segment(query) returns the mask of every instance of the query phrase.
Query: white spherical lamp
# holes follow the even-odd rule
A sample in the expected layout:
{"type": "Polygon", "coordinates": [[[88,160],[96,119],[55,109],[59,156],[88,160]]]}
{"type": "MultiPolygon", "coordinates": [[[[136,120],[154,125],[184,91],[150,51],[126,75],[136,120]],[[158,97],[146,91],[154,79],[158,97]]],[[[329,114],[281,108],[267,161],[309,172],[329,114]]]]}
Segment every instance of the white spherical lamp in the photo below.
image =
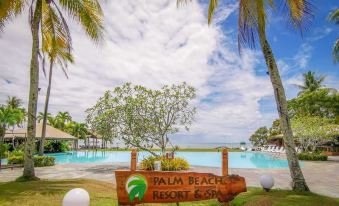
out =
{"type": "Polygon", "coordinates": [[[265,189],[263,190],[269,191],[274,185],[274,180],[272,176],[270,175],[262,175],[260,178],[260,182],[261,186],[265,189]]]}
{"type": "Polygon", "coordinates": [[[81,188],[76,188],[71,190],[64,196],[62,206],[89,206],[90,202],[90,197],[87,191],[81,188]]]}

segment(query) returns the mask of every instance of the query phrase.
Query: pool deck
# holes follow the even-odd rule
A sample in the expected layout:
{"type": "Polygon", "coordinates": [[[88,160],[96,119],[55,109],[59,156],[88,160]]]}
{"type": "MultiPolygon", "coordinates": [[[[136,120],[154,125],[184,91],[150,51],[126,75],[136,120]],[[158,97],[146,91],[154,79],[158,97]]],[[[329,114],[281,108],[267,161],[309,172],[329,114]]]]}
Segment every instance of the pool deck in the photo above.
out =
{"type": "MultiPolygon", "coordinates": [[[[115,182],[114,171],[118,169],[129,169],[129,163],[111,163],[107,164],[101,163],[91,163],[89,164],[60,164],[50,167],[40,168],[36,168],[36,175],[43,179],[64,179],[83,178],[92,179],[110,182],[115,182]]],[[[307,182],[312,192],[328,196],[339,198],[339,157],[330,157],[329,161],[325,162],[305,162],[302,169],[307,182]]],[[[263,174],[271,174],[275,180],[275,184],[274,188],[289,189],[291,188],[290,183],[290,175],[288,169],[230,169],[229,174],[237,174],[246,178],[247,186],[254,186],[259,187],[259,177],[263,174]]],[[[0,182],[12,181],[22,174],[22,168],[15,168],[13,169],[8,169],[0,170],[0,182]]],[[[220,168],[210,167],[192,166],[190,170],[196,172],[206,172],[220,175],[220,168]]]]}

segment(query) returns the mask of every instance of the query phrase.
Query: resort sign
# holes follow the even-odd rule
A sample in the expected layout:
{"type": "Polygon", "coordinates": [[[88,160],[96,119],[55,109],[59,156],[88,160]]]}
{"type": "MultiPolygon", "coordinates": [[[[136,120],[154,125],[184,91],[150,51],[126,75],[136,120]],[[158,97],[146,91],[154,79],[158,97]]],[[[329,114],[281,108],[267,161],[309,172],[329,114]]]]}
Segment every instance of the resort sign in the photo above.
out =
{"type": "MultiPolygon", "coordinates": [[[[238,194],[246,191],[246,186],[245,179],[237,175],[228,175],[227,160],[223,160],[222,176],[218,176],[210,173],[182,172],[135,170],[136,166],[136,151],[132,152],[131,170],[119,170],[115,171],[116,182],[119,205],[133,205],[145,203],[172,203],[192,201],[197,201],[211,199],[217,199],[221,202],[229,202],[238,194]]],[[[225,149],[223,152],[223,159],[228,157],[227,152],[225,149]]]]}

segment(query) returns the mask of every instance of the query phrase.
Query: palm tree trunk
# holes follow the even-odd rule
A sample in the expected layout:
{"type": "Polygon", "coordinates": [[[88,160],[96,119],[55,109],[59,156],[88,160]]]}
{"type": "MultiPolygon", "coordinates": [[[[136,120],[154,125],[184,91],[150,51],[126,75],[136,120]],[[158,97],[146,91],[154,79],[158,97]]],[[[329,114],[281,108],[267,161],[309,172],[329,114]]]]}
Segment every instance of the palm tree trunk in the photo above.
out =
{"type": "Polygon", "coordinates": [[[53,66],[54,62],[52,58],[50,62],[49,79],[48,84],[47,91],[44,108],[44,112],[43,121],[42,130],[40,146],[39,151],[39,155],[42,156],[44,155],[44,145],[46,133],[47,119],[48,110],[49,100],[51,88],[52,78],[53,70],[53,66]]]}
{"type": "Polygon", "coordinates": [[[38,96],[39,74],[39,64],[38,60],[39,44],[39,27],[41,12],[41,8],[42,0],[37,0],[32,23],[31,27],[32,33],[32,41],[33,39],[32,48],[32,54],[30,66],[30,86],[28,108],[28,116],[27,133],[27,137],[25,147],[24,166],[23,177],[27,179],[35,179],[34,163],[33,159],[35,143],[36,129],[36,120],[37,106],[38,96]]]}
{"type": "Polygon", "coordinates": [[[270,78],[273,86],[277,108],[279,114],[282,132],[283,132],[287,158],[289,166],[291,176],[292,180],[292,186],[293,190],[298,191],[310,191],[306,183],[301,169],[298,160],[297,154],[295,150],[295,147],[293,135],[288,115],[287,102],[284,89],[276,63],[273,53],[265,35],[260,38],[260,43],[269,72],[270,78]]]}

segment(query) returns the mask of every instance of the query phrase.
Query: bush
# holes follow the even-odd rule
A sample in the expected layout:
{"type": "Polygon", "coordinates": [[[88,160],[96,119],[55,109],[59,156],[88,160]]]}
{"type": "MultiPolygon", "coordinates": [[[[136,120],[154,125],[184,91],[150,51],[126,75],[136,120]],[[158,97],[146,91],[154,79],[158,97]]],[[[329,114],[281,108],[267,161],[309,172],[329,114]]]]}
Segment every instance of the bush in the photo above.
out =
{"type": "Polygon", "coordinates": [[[37,167],[42,167],[51,166],[55,165],[55,159],[54,157],[46,156],[34,156],[34,166],[37,167]]]}
{"type": "MultiPolygon", "coordinates": [[[[37,167],[42,167],[51,166],[55,165],[55,159],[54,157],[44,156],[34,156],[34,166],[37,167]]],[[[8,159],[8,164],[24,164],[24,157],[22,156],[10,156],[8,159]]]]}
{"type": "Polygon", "coordinates": [[[146,158],[141,161],[140,165],[143,170],[154,170],[154,162],[157,161],[161,161],[161,167],[162,171],[171,171],[188,170],[189,168],[189,164],[185,159],[177,157],[173,159],[167,159],[163,157],[157,157],[151,156],[146,158]]]}
{"type": "Polygon", "coordinates": [[[57,141],[47,140],[46,142],[45,140],[44,151],[46,153],[57,153],[69,151],[69,149],[68,142],[66,141],[57,141]]]}
{"type": "Polygon", "coordinates": [[[0,144],[0,159],[4,158],[5,157],[7,152],[9,148],[9,145],[7,144],[0,144]]]}
{"type": "Polygon", "coordinates": [[[299,154],[298,155],[298,159],[301,160],[317,161],[327,161],[328,157],[328,156],[316,153],[301,153],[299,154]]]}

